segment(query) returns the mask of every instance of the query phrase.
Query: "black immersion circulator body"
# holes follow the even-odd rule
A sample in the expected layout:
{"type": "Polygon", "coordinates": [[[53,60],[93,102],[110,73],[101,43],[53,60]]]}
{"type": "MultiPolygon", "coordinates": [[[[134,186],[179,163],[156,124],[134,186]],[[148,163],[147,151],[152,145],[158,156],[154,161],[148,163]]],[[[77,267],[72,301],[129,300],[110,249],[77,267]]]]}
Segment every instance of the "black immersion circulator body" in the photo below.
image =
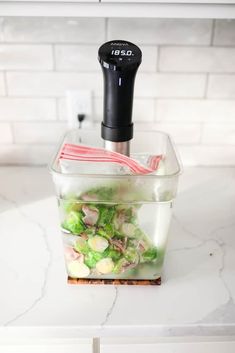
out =
{"type": "Polygon", "coordinates": [[[102,67],[104,78],[104,115],[102,125],[102,139],[115,142],[120,142],[129,141],[133,136],[132,109],[133,103],[134,83],[137,70],[141,62],[142,55],[140,49],[135,45],[127,41],[115,40],[106,43],[99,48],[99,60],[102,67]]]}

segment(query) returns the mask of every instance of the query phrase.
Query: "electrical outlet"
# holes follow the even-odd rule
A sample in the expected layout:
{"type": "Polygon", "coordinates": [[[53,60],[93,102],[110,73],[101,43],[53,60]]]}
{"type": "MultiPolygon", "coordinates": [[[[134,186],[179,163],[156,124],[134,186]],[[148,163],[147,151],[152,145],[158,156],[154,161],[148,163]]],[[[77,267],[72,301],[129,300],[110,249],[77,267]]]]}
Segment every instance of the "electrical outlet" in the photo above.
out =
{"type": "Polygon", "coordinates": [[[91,127],[92,127],[93,123],[92,95],[92,91],[88,90],[70,90],[66,92],[67,109],[68,123],[69,128],[75,128],[79,127],[78,115],[85,115],[85,118],[82,123],[82,128],[91,127]]]}

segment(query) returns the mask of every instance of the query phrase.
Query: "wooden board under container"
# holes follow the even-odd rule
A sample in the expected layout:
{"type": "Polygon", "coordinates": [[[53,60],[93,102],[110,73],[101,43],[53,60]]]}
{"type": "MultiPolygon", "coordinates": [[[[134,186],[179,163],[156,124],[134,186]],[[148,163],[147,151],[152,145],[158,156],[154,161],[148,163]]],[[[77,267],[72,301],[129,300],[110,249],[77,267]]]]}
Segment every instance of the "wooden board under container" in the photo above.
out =
{"type": "Polygon", "coordinates": [[[68,284],[77,285],[84,285],[82,284],[88,285],[86,284],[95,285],[161,285],[161,277],[157,279],[153,280],[138,280],[118,279],[76,279],[69,277],[68,278],[68,284]]]}

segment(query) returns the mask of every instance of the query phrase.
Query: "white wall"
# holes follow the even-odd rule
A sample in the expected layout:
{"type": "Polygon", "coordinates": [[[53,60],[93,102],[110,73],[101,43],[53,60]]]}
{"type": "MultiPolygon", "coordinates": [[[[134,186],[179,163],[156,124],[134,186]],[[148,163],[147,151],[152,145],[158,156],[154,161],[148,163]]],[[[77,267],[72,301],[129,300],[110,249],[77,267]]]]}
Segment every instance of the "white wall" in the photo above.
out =
{"type": "Polygon", "coordinates": [[[95,95],[95,120],[100,122],[102,115],[102,75],[97,59],[97,50],[102,43],[110,39],[126,39],[140,45],[143,52],[143,62],[137,75],[135,91],[134,121],[149,127],[164,130],[171,134],[178,146],[184,164],[205,165],[235,165],[235,20],[145,19],[59,18],[41,18],[7,17],[0,19],[0,163],[27,163],[42,164],[48,161],[56,143],[66,128],[65,90],[91,88],[95,95]]]}

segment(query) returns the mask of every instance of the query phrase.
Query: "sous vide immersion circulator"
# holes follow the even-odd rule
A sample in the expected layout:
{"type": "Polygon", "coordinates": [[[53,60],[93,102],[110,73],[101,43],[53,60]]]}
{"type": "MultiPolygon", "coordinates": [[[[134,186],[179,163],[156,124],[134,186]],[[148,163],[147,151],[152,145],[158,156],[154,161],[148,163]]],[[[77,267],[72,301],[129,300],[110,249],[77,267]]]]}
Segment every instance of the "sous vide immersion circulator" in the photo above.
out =
{"type": "Polygon", "coordinates": [[[178,180],[181,169],[170,137],[165,133],[152,130],[148,131],[135,132],[135,143],[131,152],[131,158],[115,153],[111,153],[106,149],[128,155],[130,142],[133,136],[132,109],[135,77],[142,58],[141,49],[129,42],[116,40],[103,44],[99,50],[99,59],[104,75],[104,116],[102,124],[102,138],[97,130],[89,131],[77,128],[68,132],[61,143],[51,164],[51,171],[56,188],[60,215],[60,228],[62,233],[66,268],[69,284],[107,284],[160,285],[172,210],[173,201],[176,195],[178,180]]]}
{"type": "Polygon", "coordinates": [[[104,112],[101,135],[105,142],[105,148],[114,151],[127,155],[129,155],[130,149],[130,141],[133,136],[132,109],[133,104],[134,82],[137,71],[142,59],[142,54],[140,49],[134,44],[130,42],[122,40],[113,40],[104,44],[99,48],[98,55],[98,59],[102,68],[104,79],[104,112]]]}

